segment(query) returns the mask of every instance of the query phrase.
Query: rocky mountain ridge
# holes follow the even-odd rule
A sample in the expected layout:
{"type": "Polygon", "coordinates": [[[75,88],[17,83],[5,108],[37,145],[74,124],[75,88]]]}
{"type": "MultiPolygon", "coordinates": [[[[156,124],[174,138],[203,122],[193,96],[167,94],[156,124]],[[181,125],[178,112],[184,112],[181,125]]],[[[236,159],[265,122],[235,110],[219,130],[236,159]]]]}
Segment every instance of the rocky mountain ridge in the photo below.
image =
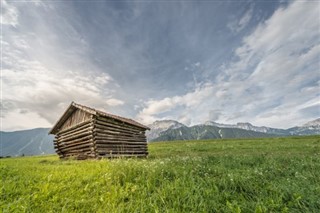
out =
{"type": "MultiPolygon", "coordinates": [[[[310,121],[303,125],[286,129],[275,128],[263,126],[255,126],[250,123],[246,122],[234,124],[225,124],[217,123],[212,121],[208,121],[203,124],[197,125],[196,126],[211,126],[220,128],[233,129],[238,129],[250,131],[258,133],[263,133],[271,135],[279,136],[302,135],[309,135],[320,134],[320,118],[316,119],[317,120],[310,121]]],[[[151,129],[148,134],[148,141],[158,141],[157,136],[163,138],[165,134],[175,134],[167,131],[174,129],[178,129],[181,127],[189,128],[193,128],[194,126],[188,127],[185,125],[176,121],[170,121],[175,123],[174,128],[170,127],[166,129],[162,122],[166,123],[168,121],[157,121],[150,125],[151,129]],[[162,126],[162,129],[158,128],[158,126],[162,126]],[[157,134],[153,134],[154,131],[157,134]]],[[[173,136],[168,136],[168,138],[173,138],[173,136]]],[[[195,136],[192,138],[197,139],[197,137],[195,136]]],[[[247,134],[243,134],[244,137],[247,134]]]]}
{"type": "Polygon", "coordinates": [[[146,132],[147,140],[149,141],[156,138],[160,136],[160,133],[166,131],[170,129],[176,129],[181,127],[185,127],[187,126],[183,124],[173,120],[164,120],[160,121],[156,121],[150,125],[147,126],[149,126],[151,130],[146,132]]]}

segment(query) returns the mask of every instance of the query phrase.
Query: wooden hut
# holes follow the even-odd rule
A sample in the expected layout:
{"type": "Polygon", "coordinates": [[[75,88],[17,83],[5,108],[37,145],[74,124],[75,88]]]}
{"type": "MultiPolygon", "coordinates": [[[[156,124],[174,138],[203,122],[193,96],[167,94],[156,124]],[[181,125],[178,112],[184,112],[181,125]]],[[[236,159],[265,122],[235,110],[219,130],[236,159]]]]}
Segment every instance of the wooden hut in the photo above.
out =
{"type": "Polygon", "coordinates": [[[78,159],[109,157],[132,156],[144,157],[148,155],[147,143],[145,133],[146,130],[150,130],[150,128],[130,119],[114,115],[72,102],[62,116],[48,133],[55,135],[54,144],[55,149],[60,158],[74,157],[78,159]]]}

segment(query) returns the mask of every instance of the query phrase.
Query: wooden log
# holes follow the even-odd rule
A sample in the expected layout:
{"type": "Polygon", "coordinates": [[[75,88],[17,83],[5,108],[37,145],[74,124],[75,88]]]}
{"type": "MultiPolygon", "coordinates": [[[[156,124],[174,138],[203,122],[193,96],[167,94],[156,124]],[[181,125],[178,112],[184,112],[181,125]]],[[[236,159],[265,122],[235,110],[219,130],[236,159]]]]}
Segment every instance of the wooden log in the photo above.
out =
{"type": "Polygon", "coordinates": [[[146,134],[135,132],[129,132],[131,131],[122,130],[115,128],[99,124],[100,123],[96,123],[94,127],[94,130],[104,131],[105,130],[111,131],[115,132],[115,134],[133,135],[142,136],[146,134]]]}
{"type": "Polygon", "coordinates": [[[111,148],[115,147],[118,148],[116,147],[127,148],[147,148],[147,145],[145,144],[140,145],[132,144],[96,144],[96,148],[106,148],[113,147],[111,148]]]}
{"type": "Polygon", "coordinates": [[[62,136],[60,136],[59,135],[58,140],[60,139],[72,137],[72,136],[82,134],[88,132],[92,132],[92,129],[94,128],[87,127],[87,128],[71,133],[66,134],[62,136]]]}
{"type": "Polygon", "coordinates": [[[97,155],[91,153],[87,155],[88,157],[95,158],[96,156],[97,155]]]}
{"type": "Polygon", "coordinates": [[[81,141],[93,139],[93,137],[90,133],[89,135],[81,136],[76,138],[64,139],[63,140],[61,139],[58,143],[59,145],[63,143],[65,144],[68,143],[80,142],[81,141]]]}
{"type": "Polygon", "coordinates": [[[89,140],[85,141],[81,141],[76,143],[62,144],[61,143],[60,148],[67,148],[76,146],[89,144],[93,144],[93,141],[92,140],[89,140]]]}
{"type": "Polygon", "coordinates": [[[119,150],[103,149],[99,149],[95,152],[97,152],[97,154],[103,153],[112,154],[110,153],[117,154],[126,154],[131,153],[129,154],[140,153],[146,153],[149,151],[147,150],[119,150]]]}
{"type": "Polygon", "coordinates": [[[92,147],[92,143],[89,142],[85,144],[79,144],[75,146],[69,146],[63,147],[59,147],[61,152],[63,152],[69,150],[83,148],[88,148],[86,147],[90,148],[92,147]]]}
{"type": "Polygon", "coordinates": [[[84,146],[88,146],[93,144],[92,141],[88,140],[90,141],[85,141],[85,143],[80,143],[68,144],[59,146],[60,150],[64,149],[62,148],[75,147],[84,146]]]}
{"type": "Polygon", "coordinates": [[[95,126],[94,131],[107,132],[107,133],[116,134],[129,135],[127,136],[137,135],[141,135],[141,136],[145,134],[135,133],[124,131],[118,130],[110,127],[101,125],[99,124],[95,124],[95,126]]]}
{"type": "Polygon", "coordinates": [[[75,153],[82,154],[86,152],[90,153],[92,151],[88,148],[78,148],[80,149],[75,149],[65,150],[63,151],[63,155],[69,154],[71,153],[75,153]]]}
{"type": "Polygon", "coordinates": [[[130,137],[123,135],[110,135],[102,133],[96,133],[95,132],[94,137],[100,138],[98,137],[112,140],[123,140],[140,141],[146,141],[146,138],[144,137],[130,137]]]}
{"type": "Polygon", "coordinates": [[[75,130],[69,132],[69,131],[62,134],[59,134],[59,135],[58,139],[63,137],[67,137],[75,134],[79,134],[83,132],[90,131],[92,131],[94,127],[93,128],[93,123],[91,126],[91,124],[87,126],[83,126],[86,128],[77,129],[73,129],[75,130]]]}
{"type": "Polygon", "coordinates": [[[110,149],[125,150],[133,150],[144,149],[142,150],[148,149],[147,146],[129,146],[131,145],[127,146],[119,146],[101,145],[96,147],[98,148],[96,149],[110,149]]]}
{"type": "Polygon", "coordinates": [[[141,127],[135,126],[136,125],[129,124],[125,122],[119,121],[112,118],[108,118],[101,116],[97,116],[96,119],[103,120],[103,121],[107,121],[109,123],[116,124],[114,125],[119,125],[121,126],[130,128],[135,129],[139,131],[145,131],[145,129],[141,127]]]}
{"type": "Polygon", "coordinates": [[[117,139],[113,139],[102,137],[104,138],[95,138],[95,140],[97,143],[97,144],[101,143],[108,144],[124,144],[128,143],[130,144],[137,145],[142,144],[147,145],[147,142],[144,140],[131,140],[121,139],[123,140],[117,139]]]}
{"type": "Polygon", "coordinates": [[[135,145],[142,144],[146,144],[146,142],[144,141],[133,141],[135,142],[131,141],[121,140],[122,141],[118,140],[117,141],[115,140],[109,140],[108,138],[108,140],[104,138],[95,138],[95,140],[97,144],[102,143],[106,143],[106,144],[110,143],[121,144],[119,143],[124,144],[137,144],[135,145]]]}
{"type": "Polygon", "coordinates": [[[93,138],[93,143],[91,153],[92,156],[93,154],[95,158],[97,153],[96,152],[97,147],[96,146],[96,142],[93,138]]]}
{"type": "Polygon", "coordinates": [[[97,132],[94,133],[94,136],[97,137],[103,137],[111,139],[116,139],[114,140],[118,139],[120,140],[122,139],[127,140],[140,141],[138,140],[146,141],[146,137],[136,136],[137,137],[122,135],[111,135],[107,133],[102,133],[97,131],[97,132]]]}
{"type": "Polygon", "coordinates": [[[92,136],[87,136],[89,137],[84,137],[70,141],[61,141],[60,144],[62,145],[66,145],[77,144],[90,141],[91,143],[93,140],[92,136]]]}
{"type": "Polygon", "coordinates": [[[120,132],[116,132],[111,130],[105,129],[99,129],[95,128],[93,131],[94,135],[96,135],[98,133],[105,134],[111,136],[111,135],[114,136],[120,136],[120,135],[129,137],[132,135],[122,133],[120,132]]]}
{"type": "Polygon", "coordinates": [[[56,150],[57,155],[58,154],[62,154],[63,153],[59,150],[56,150]]]}
{"type": "Polygon", "coordinates": [[[132,147],[134,148],[126,147],[127,148],[119,147],[114,147],[103,146],[99,147],[96,147],[98,148],[94,151],[108,150],[112,150],[116,151],[114,150],[120,151],[118,150],[122,151],[120,150],[125,151],[130,151],[141,150],[148,151],[148,148],[146,147],[132,147]]]}
{"type": "Polygon", "coordinates": [[[124,139],[116,139],[104,137],[98,137],[98,136],[94,138],[94,141],[96,141],[96,143],[119,143],[117,144],[126,143],[131,143],[133,144],[138,143],[147,144],[146,140],[137,140],[133,141],[124,139]]]}
{"type": "Polygon", "coordinates": [[[111,141],[101,140],[97,140],[96,142],[96,146],[98,146],[100,144],[114,144],[118,145],[122,144],[131,145],[129,144],[136,145],[147,145],[147,143],[145,142],[135,142],[121,141],[122,142],[116,141],[111,141]]]}
{"type": "Polygon", "coordinates": [[[93,130],[96,132],[97,131],[103,133],[107,133],[117,135],[124,135],[132,137],[143,137],[146,135],[144,134],[137,134],[129,132],[122,131],[116,130],[113,129],[105,126],[98,125],[97,124],[93,130]]]}
{"type": "MultiPolygon", "coordinates": [[[[55,139],[54,142],[54,148],[56,152],[59,156],[59,158],[62,153],[60,153],[59,149],[59,145],[57,140],[56,142],[57,139],[55,139]]],[[[57,135],[54,137],[57,138],[57,135]]]]}
{"type": "Polygon", "coordinates": [[[59,158],[62,159],[64,158],[64,155],[62,154],[58,154],[59,158]]]}
{"type": "Polygon", "coordinates": [[[132,137],[120,135],[110,135],[106,133],[103,133],[95,132],[93,137],[96,138],[100,138],[108,140],[108,139],[113,140],[118,140],[122,141],[120,140],[136,141],[146,141],[146,137],[132,137]]]}
{"type": "Polygon", "coordinates": [[[76,134],[66,137],[61,137],[60,136],[59,141],[65,141],[74,139],[79,138],[86,136],[92,135],[92,131],[88,130],[90,131],[87,131],[82,133],[76,134]]]}
{"type": "Polygon", "coordinates": [[[110,146],[104,145],[106,146],[100,145],[102,146],[97,146],[96,150],[103,149],[114,149],[121,150],[119,149],[124,150],[139,149],[148,149],[148,147],[140,146],[142,147],[125,147],[117,146],[119,147],[110,146]]]}
{"type": "Polygon", "coordinates": [[[100,140],[96,140],[96,144],[98,145],[99,144],[103,144],[120,145],[136,145],[134,146],[142,145],[147,146],[147,142],[143,141],[131,141],[123,140],[119,141],[107,139],[98,139],[100,140]]]}
{"type": "Polygon", "coordinates": [[[90,135],[81,137],[79,138],[68,140],[62,140],[62,138],[59,142],[58,140],[58,144],[62,143],[63,142],[72,143],[73,142],[82,141],[90,139],[93,139],[93,137],[90,133],[90,135]]]}
{"type": "Polygon", "coordinates": [[[78,128],[81,127],[87,124],[90,124],[92,121],[92,119],[85,121],[71,127],[67,129],[59,131],[58,134],[61,134],[66,132],[69,131],[76,129],[80,129],[78,128]]]}
{"type": "Polygon", "coordinates": [[[133,132],[139,134],[144,134],[142,133],[146,131],[144,130],[138,130],[130,127],[126,127],[120,124],[117,124],[119,125],[103,120],[102,120],[98,118],[95,120],[95,124],[103,125],[106,126],[118,129],[118,130],[125,131],[133,132]]]}
{"type": "Polygon", "coordinates": [[[130,135],[132,136],[120,134],[113,134],[105,132],[95,131],[94,134],[95,137],[104,137],[114,139],[129,139],[133,140],[131,139],[138,140],[146,140],[146,137],[144,136],[136,136],[130,135]]]}

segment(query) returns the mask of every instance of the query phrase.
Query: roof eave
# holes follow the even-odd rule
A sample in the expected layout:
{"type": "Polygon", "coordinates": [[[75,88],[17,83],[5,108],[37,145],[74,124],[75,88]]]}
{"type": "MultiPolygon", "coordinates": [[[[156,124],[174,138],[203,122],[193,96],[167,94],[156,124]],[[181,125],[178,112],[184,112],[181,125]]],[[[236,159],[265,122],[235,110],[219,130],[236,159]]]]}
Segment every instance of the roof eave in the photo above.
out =
{"type": "Polygon", "coordinates": [[[72,101],[68,108],[65,111],[62,115],[57,121],[50,131],[49,132],[48,134],[56,134],[57,132],[58,127],[60,127],[66,119],[64,119],[76,109],[75,107],[74,109],[74,102],[72,101]]]}
{"type": "Polygon", "coordinates": [[[134,122],[130,122],[123,120],[128,118],[123,118],[120,116],[116,116],[108,113],[102,112],[98,110],[81,105],[76,103],[72,101],[68,108],[65,111],[58,121],[55,124],[49,132],[49,134],[55,134],[58,132],[59,128],[75,110],[78,109],[82,110],[93,115],[97,115],[105,117],[107,117],[126,123],[146,130],[150,130],[150,128],[133,120],[132,121],[134,122]]]}

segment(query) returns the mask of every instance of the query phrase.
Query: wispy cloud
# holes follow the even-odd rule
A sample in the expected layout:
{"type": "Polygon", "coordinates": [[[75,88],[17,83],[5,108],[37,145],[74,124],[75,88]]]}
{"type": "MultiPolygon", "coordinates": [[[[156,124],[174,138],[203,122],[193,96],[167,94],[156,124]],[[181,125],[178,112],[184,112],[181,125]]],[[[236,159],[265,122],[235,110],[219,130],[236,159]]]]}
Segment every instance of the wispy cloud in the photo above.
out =
{"type": "Polygon", "coordinates": [[[244,14],[240,19],[237,17],[233,19],[235,20],[230,21],[227,25],[227,26],[233,33],[237,33],[243,30],[249,23],[252,18],[253,14],[253,9],[254,5],[251,5],[250,7],[244,14]]]}
{"type": "Polygon", "coordinates": [[[112,98],[110,99],[109,99],[105,102],[110,106],[119,106],[124,104],[124,101],[118,99],[112,98]]]}
{"type": "MultiPolygon", "coordinates": [[[[260,88],[259,92],[253,95],[256,99],[247,103],[243,103],[242,107],[243,111],[251,111],[249,119],[259,124],[265,124],[274,125],[278,116],[277,124],[281,126],[287,126],[291,122],[298,121],[302,122],[309,119],[299,113],[295,106],[300,105],[310,100],[319,99],[319,92],[311,93],[303,88],[310,87],[319,88],[318,84],[320,67],[319,61],[320,53],[320,31],[315,29],[320,29],[320,23],[316,21],[319,15],[319,2],[305,2],[297,1],[284,8],[280,8],[267,20],[259,25],[252,34],[244,38],[243,45],[236,49],[235,54],[240,59],[230,64],[228,69],[223,72],[227,81],[236,82],[243,81],[243,91],[253,88],[260,88]],[[269,115],[270,111],[276,113],[272,123],[269,117],[264,116],[265,112],[269,115]],[[263,108],[268,103],[272,105],[263,110],[263,108]],[[309,11],[307,15],[304,11],[309,11]],[[292,20],[297,20],[293,23],[292,24],[292,20]]],[[[239,93],[239,97],[245,97],[246,93],[239,93]]],[[[235,100],[236,102],[241,104],[241,100],[235,100]]]]}
{"type": "MultiPolygon", "coordinates": [[[[75,43],[75,46],[69,45],[69,50],[64,49],[60,41],[55,38],[55,33],[53,26],[48,26],[41,20],[36,20],[39,27],[32,29],[30,33],[21,33],[18,29],[14,29],[9,26],[6,29],[6,34],[2,35],[2,64],[3,66],[1,78],[2,78],[3,96],[1,108],[3,111],[3,128],[8,130],[13,129],[21,129],[30,127],[31,122],[34,127],[48,126],[55,122],[71,101],[75,101],[104,109],[115,106],[122,105],[123,101],[112,98],[113,88],[119,87],[114,81],[111,76],[100,70],[89,60],[83,55],[83,51],[87,51],[87,47],[80,37],[75,34],[70,38],[62,37],[75,43]],[[110,86],[112,89],[104,90],[110,86]]],[[[31,5],[27,3],[23,5],[28,10],[39,10],[38,5],[31,5]]],[[[66,33],[74,30],[65,22],[64,27],[66,33]]],[[[13,11],[17,11],[17,8],[13,5],[6,5],[13,11]]],[[[48,8],[42,8],[49,14],[48,8]]],[[[26,27],[22,24],[21,28],[26,27]]],[[[15,25],[19,25],[18,21],[15,25]]]]}
{"type": "MultiPolygon", "coordinates": [[[[208,84],[194,92],[181,96],[146,102],[146,106],[137,117],[148,122],[160,118],[155,116],[165,111],[171,110],[179,104],[185,107],[177,114],[188,114],[192,124],[203,122],[211,117],[223,122],[250,121],[258,125],[266,125],[282,127],[288,127],[294,122],[302,123],[311,118],[300,112],[304,103],[310,101],[316,106],[319,102],[319,63],[320,51],[319,47],[320,31],[320,23],[316,21],[319,15],[319,2],[305,2],[297,1],[284,8],[280,8],[266,21],[258,25],[254,31],[243,39],[242,45],[237,48],[234,53],[235,59],[221,67],[221,73],[216,79],[214,84],[208,84]],[[190,103],[194,103],[191,108],[187,108],[190,103]]],[[[173,116],[178,117],[174,111],[173,116]]]]}
{"type": "Polygon", "coordinates": [[[16,27],[18,24],[18,10],[13,6],[7,3],[6,0],[2,0],[1,3],[1,11],[0,18],[1,24],[6,25],[10,25],[14,27],[16,27]]]}
{"type": "Polygon", "coordinates": [[[318,116],[317,109],[319,97],[319,67],[320,23],[316,21],[319,17],[319,1],[296,1],[284,4],[275,1],[267,2],[218,2],[214,1],[194,2],[146,2],[82,1],[77,3],[56,1],[18,2],[2,1],[2,65],[3,99],[1,105],[3,124],[3,129],[9,130],[52,125],[72,100],[114,113],[135,118],[147,124],[159,119],[175,119],[187,124],[198,124],[210,119],[225,122],[248,121],[258,125],[266,125],[282,127],[302,123],[318,116]]]}

